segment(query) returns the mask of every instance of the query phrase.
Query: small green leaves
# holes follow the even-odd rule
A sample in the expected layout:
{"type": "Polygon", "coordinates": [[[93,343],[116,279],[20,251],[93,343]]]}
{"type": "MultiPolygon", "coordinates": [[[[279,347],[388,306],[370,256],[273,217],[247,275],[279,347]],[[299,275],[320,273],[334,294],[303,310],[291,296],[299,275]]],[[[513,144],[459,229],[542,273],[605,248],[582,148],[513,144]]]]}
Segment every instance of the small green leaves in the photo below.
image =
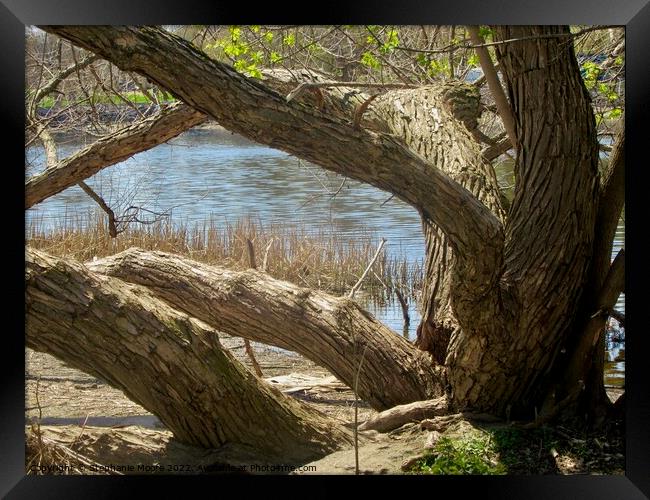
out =
{"type": "Polygon", "coordinates": [[[289,34],[283,37],[283,44],[288,45],[286,46],[292,47],[295,45],[296,39],[294,32],[289,34]]]}
{"type": "Polygon", "coordinates": [[[364,52],[361,58],[361,63],[371,68],[372,69],[377,69],[381,68],[381,64],[373,54],[369,51],[365,52],[364,52]]]}

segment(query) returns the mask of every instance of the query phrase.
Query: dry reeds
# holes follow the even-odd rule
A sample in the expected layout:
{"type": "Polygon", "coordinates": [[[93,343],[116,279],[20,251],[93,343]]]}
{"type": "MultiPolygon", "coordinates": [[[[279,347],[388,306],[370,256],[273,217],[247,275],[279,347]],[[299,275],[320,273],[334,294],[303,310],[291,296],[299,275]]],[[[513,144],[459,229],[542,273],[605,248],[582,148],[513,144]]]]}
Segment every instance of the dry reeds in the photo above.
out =
{"type": "MultiPolygon", "coordinates": [[[[243,218],[234,223],[220,222],[213,218],[205,222],[190,225],[165,219],[151,225],[134,225],[115,238],[110,238],[105,216],[90,216],[73,218],[58,227],[46,229],[40,221],[34,221],[28,226],[26,238],[29,245],[55,255],[71,257],[81,261],[86,261],[120,252],[134,246],[149,250],[158,250],[182,255],[202,262],[238,269],[249,268],[249,254],[248,241],[252,242],[254,252],[262,266],[273,277],[336,294],[348,293],[364,272],[377,248],[379,238],[364,230],[353,240],[344,238],[323,228],[312,230],[303,225],[281,224],[264,224],[258,220],[243,218]]],[[[365,292],[380,300],[397,287],[404,296],[413,296],[422,288],[422,266],[420,262],[410,263],[404,257],[389,256],[388,252],[383,252],[364,281],[363,288],[365,292]]]]}

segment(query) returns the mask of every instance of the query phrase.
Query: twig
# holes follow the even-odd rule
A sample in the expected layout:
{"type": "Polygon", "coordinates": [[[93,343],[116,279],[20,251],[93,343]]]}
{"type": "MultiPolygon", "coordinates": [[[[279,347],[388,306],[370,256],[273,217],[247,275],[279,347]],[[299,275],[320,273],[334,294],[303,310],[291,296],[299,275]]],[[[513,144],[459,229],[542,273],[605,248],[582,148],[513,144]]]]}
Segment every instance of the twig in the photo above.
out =
{"type": "Polygon", "coordinates": [[[395,288],[395,292],[401,307],[404,321],[404,324],[407,328],[410,324],[410,318],[408,310],[408,305],[404,297],[400,291],[396,286],[395,288]]]}
{"type": "MultiPolygon", "coordinates": [[[[257,376],[261,378],[263,377],[263,373],[260,366],[255,357],[254,352],[252,348],[248,339],[244,339],[245,350],[253,366],[255,372],[257,376]]],[[[257,269],[253,244],[252,240],[248,238],[246,240],[248,252],[250,268],[257,269]]]]}
{"type": "Polygon", "coordinates": [[[375,254],[371,260],[369,264],[356,284],[352,288],[348,296],[350,299],[354,297],[354,295],[360,286],[362,282],[377,259],[385,243],[386,243],[386,239],[383,237],[380,243],[375,254]]]}
{"type": "Polygon", "coordinates": [[[271,248],[274,241],[274,240],[273,236],[266,247],[263,261],[261,270],[264,272],[267,272],[267,268],[269,252],[271,248]]]}
{"type": "Polygon", "coordinates": [[[359,467],[358,444],[358,403],[359,399],[358,396],[358,383],[362,365],[363,363],[368,346],[366,345],[362,354],[361,358],[357,372],[355,376],[355,385],[354,389],[355,399],[354,427],[354,437],[355,459],[355,475],[359,475],[359,467]]]}
{"type": "Polygon", "coordinates": [[[382,207],[391,200],[395,197],[395,194],[391,194],[391,196],[385,200],[385,201],[380,204],[380,207],[382,207]]]}
{"type": "Polygon", "coordinates": [[[116,225],[116,221],[114,212],[100,196],[89,186],[83,181],[79,181],[78,186],[92,199],[97,203],[104,212],[108,215],[109,233],[112,238],[117,238],[118,232],[116,225]]]}
{"type": "Polygon", "coordinates": [[[81,454],[70,449],[66,446],[56,441],[49,438],[43,437],[44,441],[55,447],[64,453],[68,455],[84,465],[88,467],[94,468],[98,470],[105,470],[108,474],[121,475],[125,475],[122,472],[105,467],[101,464],[90,459],[81,454]]]}
{"type": "Polygon", "coordinates": [[[326,82],[304,82],[300,84],[286,96],[286,102],[289,102],[296,98],[300,93],[309,88],[332,87],[345,87],[380,88],[417,88],[419,85],[399,83],[380,83],[358,82],[351,82],[330,81],[326,82]]]}

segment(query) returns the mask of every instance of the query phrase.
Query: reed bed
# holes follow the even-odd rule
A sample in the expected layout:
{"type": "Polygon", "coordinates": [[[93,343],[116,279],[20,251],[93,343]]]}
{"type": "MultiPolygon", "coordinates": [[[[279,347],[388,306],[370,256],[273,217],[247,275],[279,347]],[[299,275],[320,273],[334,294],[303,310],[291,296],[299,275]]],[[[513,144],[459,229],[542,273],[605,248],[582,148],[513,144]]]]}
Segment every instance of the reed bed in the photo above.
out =
{"type": "MultiPolygon", "coordinates": [[[[336,294],[347,293],[363,273],[379,245],[379,238],[369,231],[360,231],[355,239],[347,239],[324,228],[313,229],[303,225],[271,223],[266,225],[257,219],[243,218],[232,223],[219,221],[214,218],[195,224],[175,222],[167,218],[150,225],[133,225],[115,238],[110,238],[106,220],[99,214],[67,218],[54,227],[47,227],[42,221],[34,220],[27,226],[26,237],[28,245],[58,256],[66,256],[85,261],[114,254],[131,247],[175,253],[201,262],[242,270],[250,267],[249,240],[252,244],[255,263],[259,270],[266,264],[266,271],[273,277],[336,294]]],[[[372,298],[384,301],[397,287],[404,296],[416,297],[422,287],[422,262],[410,262],[402,256],[390,256],[390,240],[363,282],[362,290],[372,298]]]]}

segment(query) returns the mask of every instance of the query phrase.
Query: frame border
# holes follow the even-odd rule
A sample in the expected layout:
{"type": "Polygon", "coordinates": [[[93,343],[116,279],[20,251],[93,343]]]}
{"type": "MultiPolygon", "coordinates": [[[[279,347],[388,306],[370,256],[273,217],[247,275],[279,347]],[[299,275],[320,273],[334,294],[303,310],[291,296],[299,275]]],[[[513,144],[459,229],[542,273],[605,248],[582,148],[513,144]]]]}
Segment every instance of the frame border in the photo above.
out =
{"type": "Polygon", "coordinates": [[[135,495],[150,493],[154,483],[170,493],[174,490],[187,491],[187,486],[209,487],[215,484],[211,476],[158,476],[88,477],[25,476],[24,467],[24,346],[24,338],[16,333],[24,329],[24,299],[16,290],[24,290],[24,174],[12,164],[25,160],[21,147],[24,139],[24,38],[26,25],[49,24],[270,24],[277,23],[306,24],[365,23],[390,24],[597,24],[626,26],[626,125],[628,164],[637,163],[634,180],[626,176],[626,239],[631,242],[626,250],[628,264],[626,304],[626,348],[626,476],[505,476],[501,477],[403,476],[359,478],[340,476],[293,477],[271,476],[241,482],[241,477],[218,476],[219,486],[237,488],[278,486],[284,497],[291,491],[338,494],[343,488],[360,487],[367,491],[384,491],[388,483],[427,488],[428,492],[462,494],[473,491],[489,498],[588,498],[593,499],[650,498],[650,396],[642,381],[648,362],[642,358],[648,335],[641,331],[641,299],[638,292],[644,283],[639,272],[643,265],[640,225],[643,212],[640,199],[643,146],[648,140],[641,130],[642,121],[650,115],[650,67],[646,58],[650,45],[650,0],[571,0],[548,0],[543,6],[533,0],[460,0],[442,5],[423,5],[414,0],[401,0],[399,5],[364,1],[351,4],[338,0],[327,4],[327,9],[312,9],[317,15],[306,15],[304,4],[291,8],[274,3],[256,7],[247,12],[237,4],[214,0],[207,4],[197,0],[174,1],[116,0],[109,3],[79,0],[3,0],[0,5],[1,83],[0,115],[8,126],[4,136],[11,159],[5,172],[7,185],[2,198],[9,201],[6,234],[9,258],[4,270],[17,304],[11,308],[2,351],[0,413],[0,495],[15,498],[42,496],[65,498],[77,493],[109,498],[130,491],[135,495]]]}

